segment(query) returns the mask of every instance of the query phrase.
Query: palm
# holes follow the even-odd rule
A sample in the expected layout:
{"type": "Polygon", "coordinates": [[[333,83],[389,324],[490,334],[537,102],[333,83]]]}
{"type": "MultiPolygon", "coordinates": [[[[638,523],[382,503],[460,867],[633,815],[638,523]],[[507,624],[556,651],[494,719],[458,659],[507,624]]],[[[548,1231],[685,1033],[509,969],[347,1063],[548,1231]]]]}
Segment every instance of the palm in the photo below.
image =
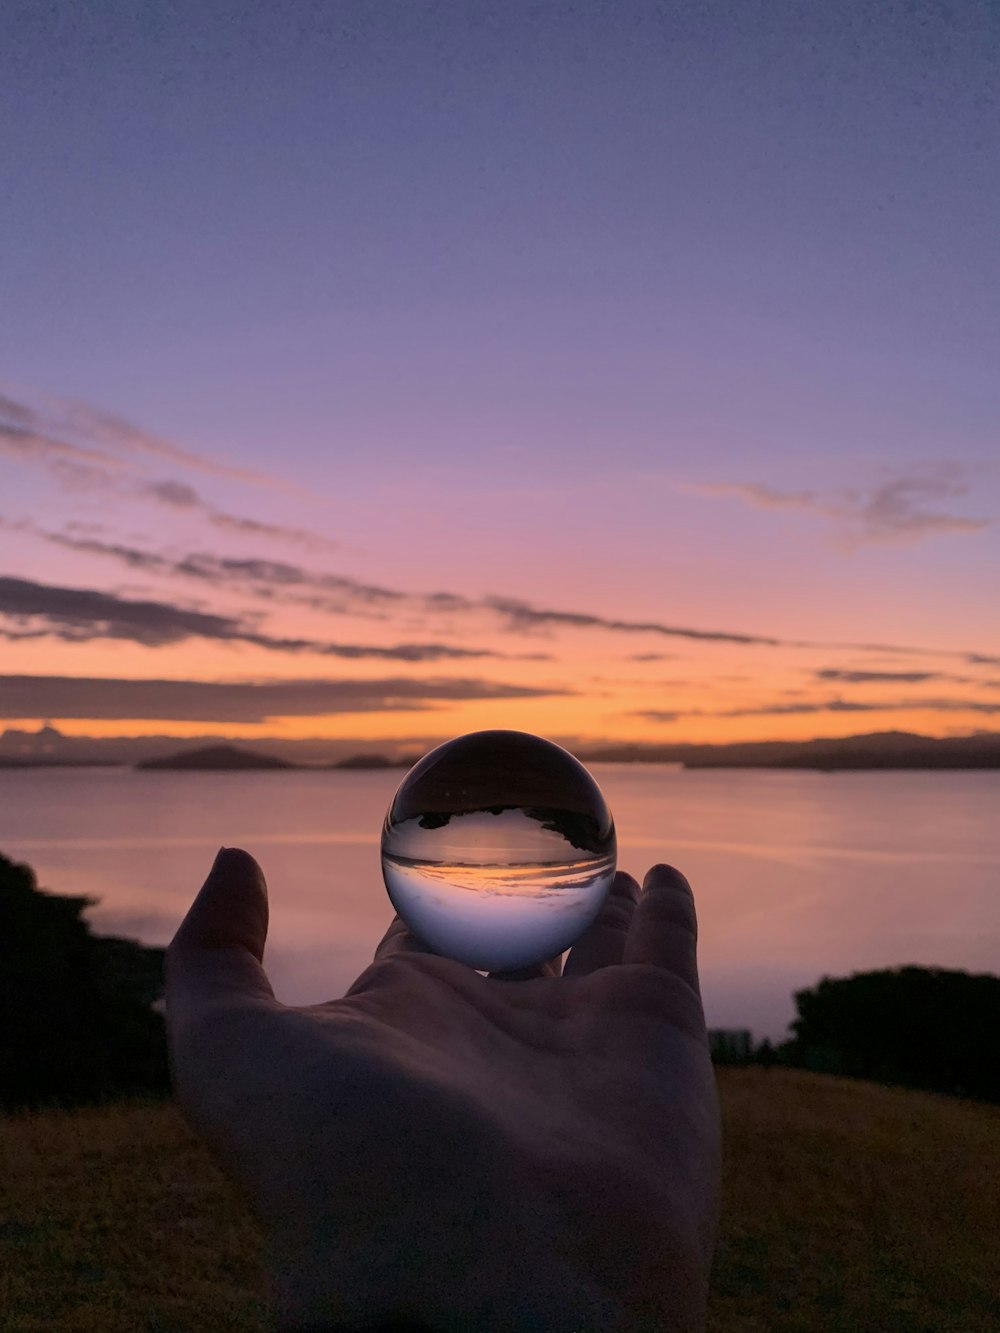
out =
{"type": "Polygon", "coordinates": [[[306,1009],[285,1009],[270,998],[262,972],[236,1004],[231,985],[216,1011],[202,996],[199,1022],[184,1024],[186,982],[171,986],[182,1014],[172,1024],[179,1093],[188,1114],[248,1191],[271,1236],[278,1275],[275,1296],[291,1327],[317,1308],[333,1321],[401,1311],[441,1329],[629,1329],[696,1326],[714,1221],[717,1121],[700,1002],[690,978],[641,958],[650,940],[633,939],[634,884],[622,875],[602,921],[569,957],[565,975],[499,981],[423,951],[400,923],[393,923],[375,958],[343,999],[306,1009]]]}

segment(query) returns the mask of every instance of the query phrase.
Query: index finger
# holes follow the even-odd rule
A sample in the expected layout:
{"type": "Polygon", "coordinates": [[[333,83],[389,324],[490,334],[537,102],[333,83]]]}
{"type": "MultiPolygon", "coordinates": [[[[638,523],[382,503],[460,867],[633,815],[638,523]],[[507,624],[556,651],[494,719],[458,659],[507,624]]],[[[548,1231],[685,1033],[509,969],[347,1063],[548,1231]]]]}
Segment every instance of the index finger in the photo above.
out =
{"type": "Polygon", "coordinates": [[[412,952],[433,953],[434,951],[424,944],[410,929],[400,916],[396,913],[374,952],[374,960],[376,961],[402,953],[412,952]]]}
{"type": "Polygon", "coordinates": [[[626,937],[623,963],[642,963],[666,970],[687,984],[700,996],[697,966],[697,923],[693,893],[687,880],[679,871],[669,865],[657,864],[648,872],[626,937]]]}
{"type": "Polygon", "coordinates": [[[615,875],[607,898],[596,919],[572,947],[563,970],[565,976],[583,975],[622,961],[625,942],[640,893],[639,884],[629,875],[619,870],[615,875]]]}

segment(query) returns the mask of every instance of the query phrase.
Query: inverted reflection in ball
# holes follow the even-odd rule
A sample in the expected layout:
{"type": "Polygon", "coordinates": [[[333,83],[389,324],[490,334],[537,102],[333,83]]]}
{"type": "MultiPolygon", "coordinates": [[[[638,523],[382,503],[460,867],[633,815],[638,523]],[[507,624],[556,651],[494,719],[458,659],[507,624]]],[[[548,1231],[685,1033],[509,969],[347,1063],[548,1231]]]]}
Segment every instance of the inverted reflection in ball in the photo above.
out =
{"type": "Polygon", "coordinates": [[[417,763],[399,787],[387,812],[382,837],[382,870],[389,898],[413,932],[433,950],[482,970],[510,971],[552,958],[567,949],[594,920],[608,892],[615,872],[616,842],[612,818],[599,787],[585,767],[560,746],[524,732],[493,730],[467,734],[440,746],[417,763]]]}

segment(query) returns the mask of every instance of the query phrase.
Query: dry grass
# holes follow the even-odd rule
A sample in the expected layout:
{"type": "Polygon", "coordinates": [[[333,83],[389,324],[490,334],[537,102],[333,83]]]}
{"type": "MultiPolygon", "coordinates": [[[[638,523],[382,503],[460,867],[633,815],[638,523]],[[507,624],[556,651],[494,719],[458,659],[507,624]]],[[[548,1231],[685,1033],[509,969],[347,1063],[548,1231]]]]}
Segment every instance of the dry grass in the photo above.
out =
{"type": "Polygon", "coordinates": [[[156,1104],[0,1119],[0,1328],[6,1333],[198,1333],[260,1333],[267,1328],[259,1237],[239,1199],[193,1138],[172,1105],[156,1104]]]}
{"type": "Polygon", "coordinates": [[[1000,1109],[937,1096],[800,1072],[751,1068],[720,1071],[726,1138],[723,1224],[714,1273],[710,1333],[945,1333],[996,1333],[1000,1328],[1000,1109]]]}
{"type": "MultiPolygon", "coordinates": [[[[794,1071],[720,1070],[726,1130],[726,1192],[709,1333],[997,1333],[1000,1321],[1000,1109],[794,1071]]],[[[0,1119],[0,1328],[7,1333],[176,1333],[258,1333],[267,1328],[259,1239],[239,1200],[169,1106],[136,1106],[0,1119]]]]}

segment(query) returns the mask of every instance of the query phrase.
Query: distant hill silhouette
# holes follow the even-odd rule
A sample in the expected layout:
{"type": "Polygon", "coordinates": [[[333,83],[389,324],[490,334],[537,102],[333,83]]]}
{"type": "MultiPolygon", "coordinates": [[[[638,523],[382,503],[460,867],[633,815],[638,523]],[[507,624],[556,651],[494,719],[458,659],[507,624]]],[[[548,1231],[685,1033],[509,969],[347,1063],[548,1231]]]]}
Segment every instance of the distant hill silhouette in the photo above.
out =
{"type": "MultiPolygon", "coordinates": [[[[762,741],[716,744],[613,742],[582,743],[578,739],[552,736],[584,762],[673,763],[691,767],[781,767],[818,769],[1000,769],[1000,730],[940,739],[895,730],[837,738],[820,738],[808,741],[762,741]]],[[[21,768],[41,765],[138,764],[167,760],[163,767],[181,767],[173,759],[218,749],[248,752],[225,735],[209,734],[184,739],[153,734],[127,737],[66,736],[49,725],[34,732],[11,727],[0,732],[0,766],[21,768]]],[[[354,742],[333,738],[288,738],[271,736],[255,740],[267,754],[291,767],[330,767],[347,761],[346,768],[376,766],[369,758],[409,767],[422,754],[449,738],[444,736],[410,737],[400,741],[354,742]]]]}
{"type": "MultiPolygon", "coordinates": [[[[685,768],[760,767],[828,771],[929,769],[933,770],[1000,769],[1000,733],[937,739],[906,732],[890,731],[840,738],[828,738],[801,742],[773,741],[710,745],[648,745],[640,743],[599,747],[579,747],[574,751],[584,762],[650,762],[681,763],[685,768]]],[[[145,769],[237,771],[251,769],[294,769],[302,766],[288,761],[232,746],[219,745],[181,752],[173,756],[143,761],[136,766],[145,769]]],[[[328,766],[335,769],[356,770],[410,766],[411,760],[393,759],[381,754],[355,754],[328,766]]]]}
{"type": "Polygon", "coordinates": [[[223,771],[263,770],[292,769],[298,766],[290,762],[257,752],[229,746],[214,746],[141,762],[135,767],[146,770],[200,770],[223,771]]]}
{"type": "Polygon", "coordinates": [[[99,1101],[117,1097],[166,1093],[168,1082],[164,1023],[152,1006],[161,994],[163,951],[120,938],[94,936],[82,914],[94,901],[82,896],[62,896],[40,891],[32,869],[0,855],[0,1104],[3,1108],[99,1101]]]}
{"type": "Polygon", "coordinates": [[[905,732],[890,731],[840,738],[826,738],[802,742],[784,741],[745,742],[715,745],[615,745],[577,750],[579,757],[590,762],[651,762],[682,763],[686,768],[737,767],[796,768],[821,770],[1000,769],[1000,732],[938,739],[905,732]]]}
{"type": "Polygon", "coordinates": [[[173,755],[146,760],[135,765],[138,769],[190,771],[300,770],[306,768],[341,770],[377,770],[409,766],[410,760],[394,759],[381,754],[356,754],[327,765],[301,765],[256,751],[230,746],[219,745],[181,752],[173,755]]]}
{"type": "MultiPolygon", "coordinates": [[[[252,745],[244,739],[208,731],[200,735],[180,737],[151,733],[145,735],[100,737],[83,734],[66,735],[50,725],[34,730],[14,727],[0,728],[0,763],[10,762],[17,767],[49,763],[71,766],[93,763],[134,766],[150,760],[217,747],[250,748],[286,761],[293,765],[323,767],[356,754],[371,753],[395,754],[398,747],[387,741],[382,743],[318,737],[294,738],[262,735],[253,739],[252,745]]],[[[432,747],[446,737],[430,737],[420,741],[408,738],[404,749],[406,754],[432,747]]]]}
{"type": "Polygon", "coordinates": [[[381,754],[356,754],[329,765],[330,768],[338,770],[375,770],[402,767],[409,767],[412,761],[404,759],[393,759],[381,754]]]}
{"type": "Polygon", "coordinates": [[[839,741],[812,741],[804,744],[800,752],[778,761],[780,767],[828,770],[861,769],[987,769],[1000,768],[1000,738],[993,736],[977,736],[936,739],[903,732],[890,732],[845,738],[839,741]]]}

